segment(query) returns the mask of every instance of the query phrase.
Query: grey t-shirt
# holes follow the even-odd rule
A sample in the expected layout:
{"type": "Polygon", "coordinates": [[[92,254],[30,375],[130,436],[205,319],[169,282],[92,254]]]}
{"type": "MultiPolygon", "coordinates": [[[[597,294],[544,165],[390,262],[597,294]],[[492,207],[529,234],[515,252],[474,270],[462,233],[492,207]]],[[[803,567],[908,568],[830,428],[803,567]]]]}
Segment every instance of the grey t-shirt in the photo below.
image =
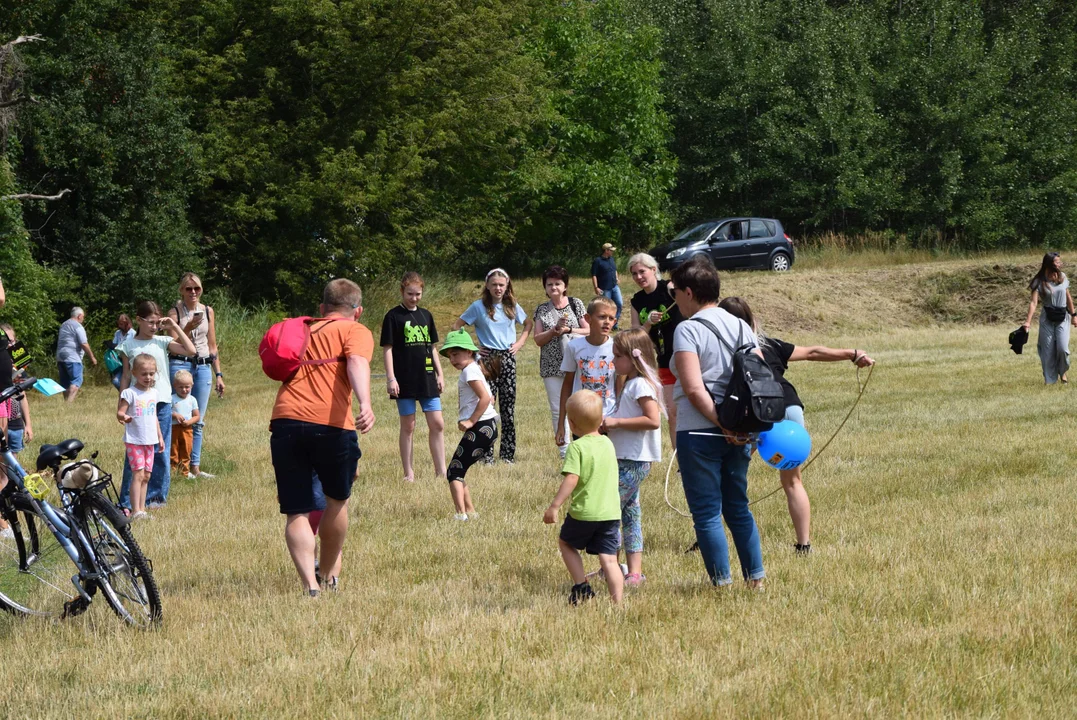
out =
{"type": "MultiPolygon", "coordinates": [[[[716,400],[721,401],[728,384],[732,365],[732,353],[715,337],[714,333],[702,323],[686,320],[678,325],[674,334],[673,352],[674,356],[670,368],[677,380],[674,390],[674,399],[677,409],[677,431],[712,429],[716,426],[696,410],[684,393],[676,365],[676,354],[680,352],[690,352],[698,355],[703,382],[716,400]]],[[[748,343],[758,348],[757,337],[744,321],[719,308],[711,307],[700,311],[692,317],[706,319],[717,328],[732,349],[748,343]]]]}
{"type": "Polygon", "coordinates": [[[81,363],[84,352],[81,346],[88,342],[84,327],[76,320],[72,318],[63,323],[60,327],[58,337],[56,356],[57,362],[81,363]]]}

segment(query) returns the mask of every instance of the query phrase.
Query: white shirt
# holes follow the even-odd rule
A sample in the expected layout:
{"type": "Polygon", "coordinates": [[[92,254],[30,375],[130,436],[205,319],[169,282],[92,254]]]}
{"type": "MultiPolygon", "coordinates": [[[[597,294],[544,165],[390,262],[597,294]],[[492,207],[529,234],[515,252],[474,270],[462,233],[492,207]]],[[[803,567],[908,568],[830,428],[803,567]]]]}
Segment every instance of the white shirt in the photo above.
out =
{"type": "MultiPolygon", "coordinates": [[[[661,428],[650,430],[633,430],[617,428],[610,428],[607,434],[613,443],[618,459],[631,460],[643,462],[661,462],[661,428]]],[[[648,397],[657,402],[656,391],[645,378],[638,376],[627,381],[610,417],[617,418],[636,418],[644,415],[638,399],[648,397]]]]}
{"type": "MultiPolygon", "coordinates": [[[[478,404],[479,398],[468,382],[477,380],[481,382],[486,389],[487,393],[492,396],[488,383],[478,363],[473,361],[462,370],[458,382],[459,410],[458,421],[470,419],[478,404]]],[[[497,415],[492,400],[479,419],[480,421],[495,418],[497,415]]]]}
{"type": "MultiPolygon", "coordinates": [[[[140,354],[148,354],[156,359],[157,367],[154,386],[157,392],[157,402],[171,403],[172,390],[169,378],[169,369],[167,355],[168,347],[173,340],[170,336],[162,336],[158,335],[146,340],[141,340],[135,337],[125,340],[118,348],[118,352],[128,357],[132,375],[134,371],[134,358],[140,354]]],[[[132,388],[134,384],[133,378],[131,382],[132,388]]]]}
{"type": "Polygon", "coordinates": [[[125,333],[118,329],[115,332],[113,338],[113,344],[118,347],[121,344],[126,340],[134,337],[136,333],[135,328],[131,328],[125,333]]]}
{"type": "Polygon", "coordinates": [[[615,395],[615,372],[613,360],[613,340],[609,339],[599,347],[591,344],[586,335],[574,338],[565,346],[561,368],[563,372],[574,372],[573,392],[586,389],[596,392],[603,399],[603,416],[607,416],[613,411],[616,400],[615,395]]]}
{"type": "Polygon", "coordinates": [[[157,395],[153,387],[143,391],[133,385],[121,392],[121,399],[126,400],[129,404],[126,414],[133,418],[130,423],[125,424],[124,442],[133,445],[158,445],[157,395]]]}

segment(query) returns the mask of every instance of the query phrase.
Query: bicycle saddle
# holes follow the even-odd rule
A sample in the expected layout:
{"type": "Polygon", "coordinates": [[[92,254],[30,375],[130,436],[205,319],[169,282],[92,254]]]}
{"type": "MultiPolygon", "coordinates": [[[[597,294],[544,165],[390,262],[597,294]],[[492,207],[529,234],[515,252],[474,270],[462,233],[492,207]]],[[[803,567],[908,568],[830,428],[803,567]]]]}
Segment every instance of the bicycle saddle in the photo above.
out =
{"type": "Polygon", "coordinates": [[[57,468],[62,458],[70,459],[74,459],[85,446],[79,439],[72,438],[55,445],[43,445],[40,449],[36,465],[38,472],[49,467],[57,468]]]}

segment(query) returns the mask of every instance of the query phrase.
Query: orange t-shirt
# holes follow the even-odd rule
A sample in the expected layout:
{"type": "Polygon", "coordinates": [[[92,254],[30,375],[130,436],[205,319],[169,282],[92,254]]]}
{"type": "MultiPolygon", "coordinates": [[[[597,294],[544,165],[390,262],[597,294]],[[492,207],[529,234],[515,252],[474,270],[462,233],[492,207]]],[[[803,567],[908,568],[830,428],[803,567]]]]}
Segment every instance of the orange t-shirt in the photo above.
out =
{"type": "Polygon", "coordinates": [[[364,357],[369,362],[373,355],[374,343],[371,331],[357,322],[345,320],[314,323],[311,327],[311,336],[304,360],[343,358],[340,362],[317,365],[303,365],[291,380],[282,384],[278,392],[271,419],[292,419],[350,430],[356,429],[352,409],[352,390],[347,374],[346,358],[353,355],[364,357]]]}

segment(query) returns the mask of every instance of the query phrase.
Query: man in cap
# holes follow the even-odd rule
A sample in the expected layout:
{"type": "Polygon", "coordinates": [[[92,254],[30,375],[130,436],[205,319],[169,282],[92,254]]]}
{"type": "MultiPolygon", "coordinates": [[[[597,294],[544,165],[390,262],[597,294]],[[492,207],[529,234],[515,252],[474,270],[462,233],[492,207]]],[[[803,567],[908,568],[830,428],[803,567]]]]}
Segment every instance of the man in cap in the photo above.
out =
{"type": "MultiPolygon", "coordinates": [[[[593,260],[591,270],[592,281],[595,295],[602,295],[612,300],[616,306],[616,315],[618,322],[623,308],[623,303],[620,288],[616,262],[613,258],[613,253],[616,249],[611,243],[605,243],[602,247],[602,254],[593,260]]],[[[616,323],[613,330],[617,329],[616,323]]]]}

